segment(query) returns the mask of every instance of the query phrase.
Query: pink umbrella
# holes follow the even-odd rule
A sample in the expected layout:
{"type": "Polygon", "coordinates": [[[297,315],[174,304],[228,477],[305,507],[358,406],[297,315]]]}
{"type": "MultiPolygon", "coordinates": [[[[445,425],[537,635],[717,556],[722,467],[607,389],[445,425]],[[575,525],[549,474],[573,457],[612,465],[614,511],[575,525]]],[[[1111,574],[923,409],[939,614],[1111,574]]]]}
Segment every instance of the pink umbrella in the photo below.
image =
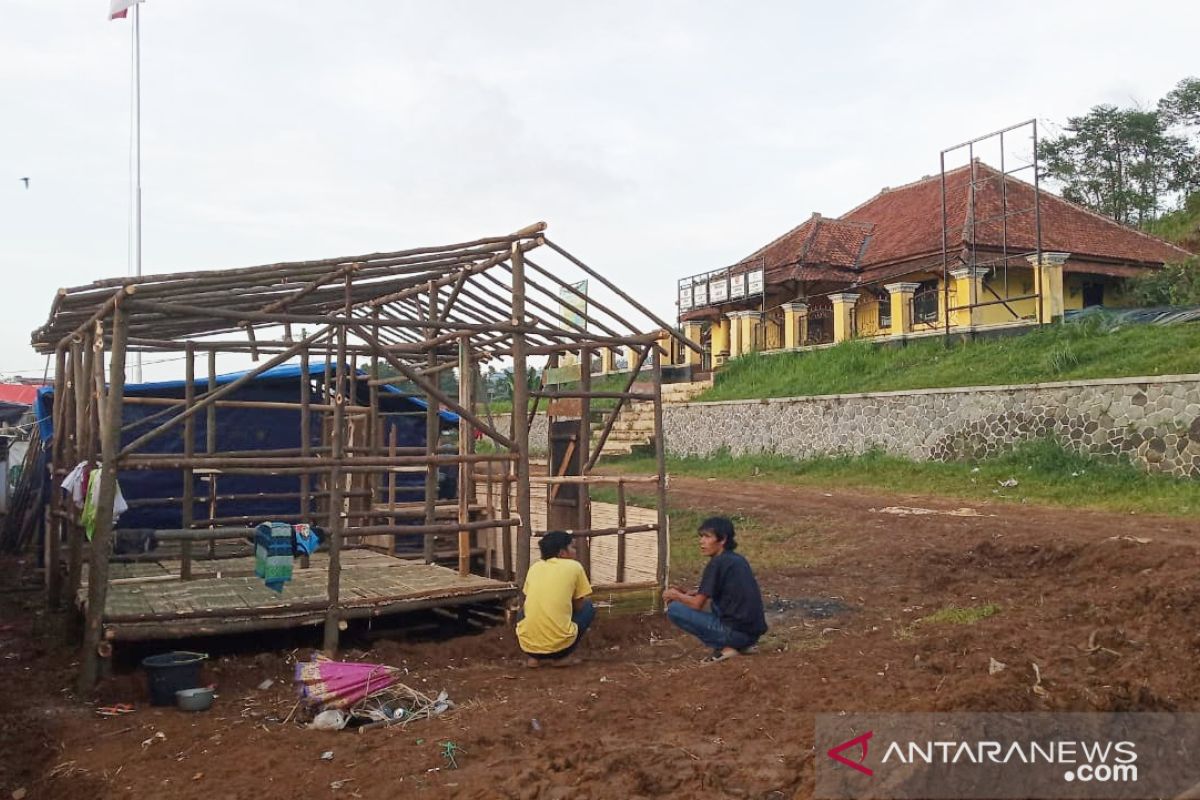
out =
{"type": "Polygon", "coordinates": [[[296,664],[295,680],[302,700],[308,705],[328,709],[347,708],[371,694],[387,687],[398,681],[401,675],[401,670],[390,666],[364,663],[334,661],[319,655],[314,655],[313,660],[296,664]]]}

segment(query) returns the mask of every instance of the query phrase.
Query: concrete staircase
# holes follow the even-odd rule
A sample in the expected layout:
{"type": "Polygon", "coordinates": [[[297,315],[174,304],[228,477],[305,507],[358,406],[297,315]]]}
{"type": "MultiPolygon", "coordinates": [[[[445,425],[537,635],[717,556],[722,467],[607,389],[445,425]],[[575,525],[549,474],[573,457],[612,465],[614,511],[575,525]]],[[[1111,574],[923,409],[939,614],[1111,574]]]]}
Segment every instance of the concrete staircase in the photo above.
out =
{"type": "MultiPolygon", "coordinates": [[[[652,401],[630,401],[621,411],[605,444],[601,457],[629,455],[636,449],[650,448],[653,444],[654,424],[654,406],[652,401]]],[[[663,405],[687,402],[713,385],[711,378],[702,382],[664,384],[662,388],[663,405]]],[[[595,422],[592,443],[593,448],[597,445],[603,426],[602,422],[595,422]]]]}

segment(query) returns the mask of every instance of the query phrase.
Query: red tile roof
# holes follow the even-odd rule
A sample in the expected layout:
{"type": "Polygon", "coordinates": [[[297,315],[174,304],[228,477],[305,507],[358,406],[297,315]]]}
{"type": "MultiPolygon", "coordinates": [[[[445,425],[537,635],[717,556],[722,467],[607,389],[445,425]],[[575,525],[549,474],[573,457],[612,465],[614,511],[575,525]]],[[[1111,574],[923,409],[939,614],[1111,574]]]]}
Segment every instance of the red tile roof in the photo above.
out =
{"type": "MultiPolygon", "coordinates": [[[[972,164],[946,173],[946,198],[947,246],[952,255],[973,243],[977,250],[999,250],[1005,241],[1010,251],[1034,252],[1037,243],[1033,185],[1009,175],[1002,180],[999,171],[977,160],[972,181],[972,164]]],[[[1128,267],[1155,267],[1189,258],[1189,252],[1069,202],[1043,188],[1040,202],[1042,250],[1072,253],[1067,268],[1107,262],[1128,267]]],[[[941,176],[932,176],[896,189],[886,190],[841,217],[842,221],[873,222],[876,230],[861,264],[864,270],[941,252],[943,231],[941,176]]]]}

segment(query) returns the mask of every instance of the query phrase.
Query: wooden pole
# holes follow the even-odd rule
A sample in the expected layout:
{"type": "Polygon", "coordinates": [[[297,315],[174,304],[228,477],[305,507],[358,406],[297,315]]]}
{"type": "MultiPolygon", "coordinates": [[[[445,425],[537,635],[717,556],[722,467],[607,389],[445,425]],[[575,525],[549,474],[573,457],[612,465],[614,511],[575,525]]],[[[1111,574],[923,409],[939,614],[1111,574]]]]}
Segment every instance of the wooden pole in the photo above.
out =
{"type": "MultiPolygon", "coordinates": [[[[309,457],[311,450],[311,385],[309,348],[304,348],[300,354],[300,366],[301,372],[300,395],[301,414],[300,427],[300,441],[301,458],[309,457]]],[[[301,497],[300,512],[303,516],[311,513],[311,475],[306,473],[300,476],[300,493],[301,497]]]]}
{"type": "MultiPolygon", "coordinates": [[[[157,438],[184,421],[190,416],[202,410],[208,410],[210,421],[215,417],[214,403],[252,381],[262,373],[285,362],[305,347],[329,333],[330,327],[324,327],[316,333],[306,337],[282,353],[273,357],[219,389],[215,389],[215,359],[216,351],[210,351],[210,387],[208,392],[194,405],[133,441],[122,450],[122,455],[134,452],[144,444],[157,438]]],[[[214,424],[210,429],[216,429],[214,424]]]]}
{"type": "MultiPolygon", "coordinates": [[[[214,403],[210,403],[206,410],[206,454],[211,456],[217,452],[218,442],[218,432],[217,409],[214,403]]],[[[217,496],[218,490],[216,473],[211,473],[207,476],[208,484],[208,515],[210,522],[217,518],[217,496]]],[[[207,392],[210,397],[217,391],[217,350],[208,352],[208,369],[207,392]]],[[[215,540],[209,542],[209,558],[215,558],[216,550],[215,540]]],[[[195,408],[194,402],[186,408],[184,413],[191,411],[195,408]]]]}
{"type": "MultiPolygon", "coordinates": [[[[51,511],[67,505],[62,498],[61,485],[66,472],[67,441],[70,434],[66,429],[64,409],[66,405],[68,352],[65,345],[60,345],[56,352],[54,400],[52,410],[54,432],[51,462],[52,470],[51,511]]],[[[46,546],[46,600],[48,608],[53,610],[59,607],[62,592],[60,567],[61,555],[61,533],[63,526],[61,515],[52,514],[45,528],[46,546]]]]}
{"type": "MultiPolygon", "coordinates": [[[[438,491],[438,468],[432,457],[436,457],[440,432],[439,401],[431,392],[426,397],[426,450],[431,459],[427,468],[424,493],[426,526],[433,524],[438,491]]],[[[433,281],[429,283],[428,317],[431,322],[437,320],[437,291],[433,281]]],[[[435,559],[436,541],[434,537],[425,537],[423,544],[423,553],[425,564],[433,563],[435,559]]],[[[436,352],[431,348],[428,353],[427,362],[429,366],[437,366],[436,352]]],[[[437,329],[432,327],[426,330],[426,336],[431,339],[437,336],[437,329]]]]}
{"type": "MultiPolygon", "coordinates": [[[[94,465],[96,448],[93,433],[97,427],[93,422],[96,406],[93,396],[91,379],[93,354],[90,336],[82,340],[80,365],[76,372],[75,390],[77,401],[77,461],[85,461],[94,465]]],[[[76,522],[69,527],[68,562],[68,580],[66,591],[68,605],[74,605],[81,585],[82,575],[82,557],[84,533],[83,527],[76,522]]]]}
{"type": "MultiPolygon", "coordinates": [[[[616,405],[606,419],[600,436],[583,472],[586,474],[592,470],[603,452],[604,447],[625,404],[627,398],[619,398],[616,405]]],[[[638,359],[631,371],[622,394],[630,394],[643,366],[649,355],[653,346],[649,346],[641,351],[638,359]]]]}
{"type": "Polygon", "coordinates": [[[518,531],[516,569],[517,585],[523,585],[530,563],[530,546],[532,531],[531,519],[529,445],[529,426],[527,417],[529,398],[527,379],[526,335],[521,328],[525,321],[525,272],[523,250],[516,242],[511,250],[512,276],[512,324],[518,328],[512,335],[513,367],[513,408],[511,416],[513,423],[512,447],[517,459],[516,464],[517,480],[515,485],[517,513],[521,521],[518,531]]]}
{"type": "MultiPolygon", "coordinates": [[[[621,583],[625,581],[626,575],[626,535],[622,533],[618,535],[616,546],[616,555],[615,578],[616,582],[621,583]]],[[[618,508],[617,525],[618,529],[625,529],[627,522],[627,510],[624,480],[620,480],[617,485],[617,502],[618,508]]]]}
{"type": "MultiPolygon", "coordinates": [[[[459,401],[462,406],[473,406],[474,393],[472,389],[472,379],[475,371],[471,359],[470,336],[465,334],[460,341],[459,360],[459,401]]],[[[469,522],[470,505],[474,502],[474,464],[464,461],[459,465],[458,492],[458,522],[463,523],[469,522]]],[[[463,530],[458,533],[458,567],[460,575],[468,575],[470,571],[471,532],[463,530]]],[[[475,449],[474,430],[469,421],[459,416],[459,454],[463,456],[473,454],[475,449]]]]}
{"type": "MultiPolygon", "coordinates": [[[[342,473],[340,459],[344,458],[345,436],[346,372],[346,343],[347,331],[345,326],[339,326],[336,332],[338,349],[337,353],[333,421],[331,433],[331,442],[335,464],[330,468],[329,479],[330,504],[328,522],[330,532],[327,593],[328,601],[324,629],[323,650],[331,656],[337,651],[339,642],[340,554],[343,543],[343,527],[344,521],[342,473]]],[[[351,298],[352,276],[347,273],[345,290],[348,315],[351,298]]]]}
{"type": "Polygon", "coordinates": [[[643,305],[630,296],[602,275],[596,272],[564,249],[546,238],[543,242],[553,250],[569,260],[586,273],[597,280],[620,298],[635,308],[685,346],[690,348],[698,353],[702,352],[700,346],[678,333],[667,323],[659,318],[643,305]]]}
{"type": "Polygon", "coordinates": [[[105,405],[105,417],[102,422],[101,437],[102,461],[88,584],[89,598],[86,617],[78,688],[81,695],[90,692],[95,683],[99,670],[100,647],[108,584],[109,560],[113,539],[113,508],[117,487],[119,441],[122,417],[125,380],[125,341],[128,334],[128,317],[119,304],[114,307],[112,318],[113,335],[108,394],[105,405]]]}
{"type": "MultiPolygon", "coordinates": [[[[181,505],[181,528],[191,530],[194,520],[195,503],[194,494],[194,473],[189,465],[183,469],[183,495],[181,505]]],[[[195,345],[190,339],[186,344],[185,367],[185,407],[189,407],[195,402],[195,345]]],[[[185,582],[191,579],[192,558],[191,541],[185,539],[181,544],[180,578],[185,582]]],[[[195,417],[191,416],[184,423],[184,457],[190,459],[195,453],[195,417]]]]}
{"type": "MultiPolygon", "coordinates": [[[[578,432],[577,451],[578,464],[581,468],[578,474],[583,475],[583,466],[587,464],[591,436],[590,415],[592,349],[584,346],[580,351],[580,416],[578,432]]],[[[588,530],[591,526],[590,503],[590,495],[588,483],[576,484],[576,509],[577,513],[576,530],[588,530]]],[[[589,539],[576,537],[577,557],[589,578],[591,577],[591,544],[589,539]]]]}
{"type": "Polygon", "coordinates": [[[667,481],[665,446],[663,431],[662,373],[662,349],[656,346],[653,349],[654,429],[654,436],[657,476],[656,494],[657,498],[658,544],[656,578],[660,587],[666,588],[667,577],[669,544],[668,528],[667,481]]]}

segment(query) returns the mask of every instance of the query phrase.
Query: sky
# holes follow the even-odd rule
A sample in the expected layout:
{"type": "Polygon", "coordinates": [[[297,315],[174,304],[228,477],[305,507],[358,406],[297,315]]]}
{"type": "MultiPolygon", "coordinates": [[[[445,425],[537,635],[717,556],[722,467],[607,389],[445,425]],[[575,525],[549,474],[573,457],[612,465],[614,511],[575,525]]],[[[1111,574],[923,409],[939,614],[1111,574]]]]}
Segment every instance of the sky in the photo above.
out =
{"type": "MultiPolygon", "coordinates": [[[[544,219],[550,236],[672,320],[676,279],[734,263],[818,211],[836,217],[880,191],[938,172],[941,149],[1034,117],[1046,136],[1095,104],[1151,105],[1183,78],[1200,72],[1194,54],[1200,2],[1026,2],[611,2],[419,3],[400,0],[148,0],[142,7],[143,272],[148,273],[231,267],[410,248],[507,233],[544,219]]],[[[131,21],[108,21],[108,0],[0,0],[0,292],[0,376],[43,374],[47,361],[29,346],[30,332],[44,322],[56,289],[131,273],[131,21]]],[[[179,365],[147,366],[147,377],[173,377],[179,365]]]]}

